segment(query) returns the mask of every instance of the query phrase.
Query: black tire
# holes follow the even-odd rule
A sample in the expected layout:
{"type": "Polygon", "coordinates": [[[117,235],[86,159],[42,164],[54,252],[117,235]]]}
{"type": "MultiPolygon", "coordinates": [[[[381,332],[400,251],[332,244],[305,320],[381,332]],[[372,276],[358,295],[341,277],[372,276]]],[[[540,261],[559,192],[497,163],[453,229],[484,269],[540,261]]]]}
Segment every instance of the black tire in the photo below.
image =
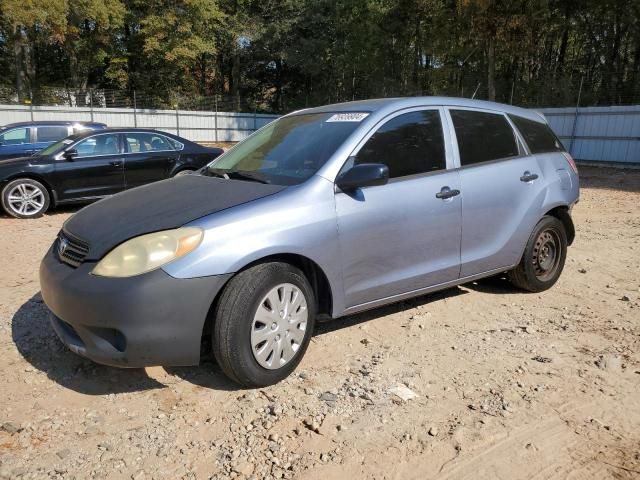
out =
{"type": "MultiPolygon", "coordinates": [[[[275,384],[288,376],[297,366],[303,357],[311,338],[315,322],[315,300],[313,291],[307,279],[299,269],[287,263],[274,262],[257,265],[239,273],[226,284],[215,309],[215,320],[212,338],[212,348],[218,365],[231,380],[245,387],[260,387],[275,384]],[[253,353],[252,334],[254,327],[254,316],[268,293],[283,284],[292,284],[302,292],[307,307],[306,326],[303,339],[299,344],[293,357],[282,366],[270,369],[260,365],[253,353]]],[[[282,334],[282,343],[290,336],[288,330],[282,334]]]]}
{"type": "Polygon", "coordinates": [[[21,178],[10,181],[2,190],[1,197],[2,207],[8,215],[18,218],[24,219],[31,218],[37,218],[43,215],[48,209],[50,205],[50,196],[46,187],[38,181],[28,178],[21,178]],[[18,193],[19,195],[21,189],[28,194],[32,194],[31,201],[25,202],[18,200],[13,200],[18,193]]]}
{"type": "Polygon", "coordinates": [[[567,237],[565,228],[562,222],[553,216],[545,216],[536,225],[528,241],[522,258],[518,266],[508,273],[508,277],[512,284],[522,289],[532,292],[540,292],[551,288],[556,282],[562,272],[565,263],[567,251],[567,237]]]}

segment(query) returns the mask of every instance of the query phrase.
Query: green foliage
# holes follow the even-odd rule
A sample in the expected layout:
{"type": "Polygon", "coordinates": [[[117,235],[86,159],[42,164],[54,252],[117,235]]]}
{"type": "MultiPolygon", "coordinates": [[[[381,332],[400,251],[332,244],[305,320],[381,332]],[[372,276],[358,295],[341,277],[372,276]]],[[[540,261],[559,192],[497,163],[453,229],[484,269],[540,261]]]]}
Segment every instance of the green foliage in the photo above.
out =
{"type": "Polygon", "coordinates": [[[0,84],[12,87],[20,97],[46,101],[43,85],[58,85],[83,91],[92,88],[120,89],[126,92],[126,104],[132,104],[135,89],[139,107],[162,107],[251,109],[281,112],[312,105],[373,97],[423,94],[476,96],[527,105],[573,105],[581,83],[583,104],[640,102],[640,0],[75,0],[47,0],[0,0],[0,84]]]}

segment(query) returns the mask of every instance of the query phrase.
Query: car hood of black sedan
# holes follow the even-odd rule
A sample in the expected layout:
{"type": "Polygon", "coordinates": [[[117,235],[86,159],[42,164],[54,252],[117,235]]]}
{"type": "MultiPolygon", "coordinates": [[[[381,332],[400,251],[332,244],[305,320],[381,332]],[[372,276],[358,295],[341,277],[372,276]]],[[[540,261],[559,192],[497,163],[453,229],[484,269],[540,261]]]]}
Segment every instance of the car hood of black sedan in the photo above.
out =
{"type": "Polygon", "coordinates": [[[85,259],[89,261],[99,260],[112,249],[123,242],[137,236],[158,231],[177,228],[204,216],[274,194],[286,188],[282,186],[193,175],[187,175],[128,190],[85,207],[65,222],[62,230],[71,237],[84,242],[89,245],[89,251],[85,259]]]}
{"type": "Polygon", "coordinates": [[[20,165],[28,164],[32,162],[36,157],[28,156],[23,157],[16,157],[5,159],[0,159],[0,167],[20,165]]]}

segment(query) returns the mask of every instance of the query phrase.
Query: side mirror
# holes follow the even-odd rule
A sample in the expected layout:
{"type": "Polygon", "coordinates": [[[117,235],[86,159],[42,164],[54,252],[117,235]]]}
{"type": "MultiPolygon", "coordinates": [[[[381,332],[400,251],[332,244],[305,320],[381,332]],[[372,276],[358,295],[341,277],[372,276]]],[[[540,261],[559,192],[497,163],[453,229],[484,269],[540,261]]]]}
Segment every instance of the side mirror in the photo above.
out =
{"type": "Polygon", "coordinates": [[[372,186],[383,185],[387,183],[389,179],[389,170],[387,166],[383,164],[378,164],[371,163],[356,165],[347,171],[340,174],[336,180],[337,186],[344,191],[350,191],[358,188],[372,186]]]}
{"type": "Polygon", "coordinates": [[[76,157],[78,156],[78,151],[75,149],[69,149],[64,152],[63,157],[67,160],[72,160],[76,157]]]}

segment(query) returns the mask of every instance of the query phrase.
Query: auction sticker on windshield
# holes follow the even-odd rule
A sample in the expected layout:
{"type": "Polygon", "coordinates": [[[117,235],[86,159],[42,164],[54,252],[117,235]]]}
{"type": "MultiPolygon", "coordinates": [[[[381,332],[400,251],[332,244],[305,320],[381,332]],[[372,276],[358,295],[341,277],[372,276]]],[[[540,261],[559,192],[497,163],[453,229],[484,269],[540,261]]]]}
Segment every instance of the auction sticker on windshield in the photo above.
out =
{"type": "Polygon", "coordinates": [[[369,113],[359,112],[350,112],[348,113],[341,113],[335,114],[325,121],[327,122],[360,122],[369,115],[369,113]]]}

